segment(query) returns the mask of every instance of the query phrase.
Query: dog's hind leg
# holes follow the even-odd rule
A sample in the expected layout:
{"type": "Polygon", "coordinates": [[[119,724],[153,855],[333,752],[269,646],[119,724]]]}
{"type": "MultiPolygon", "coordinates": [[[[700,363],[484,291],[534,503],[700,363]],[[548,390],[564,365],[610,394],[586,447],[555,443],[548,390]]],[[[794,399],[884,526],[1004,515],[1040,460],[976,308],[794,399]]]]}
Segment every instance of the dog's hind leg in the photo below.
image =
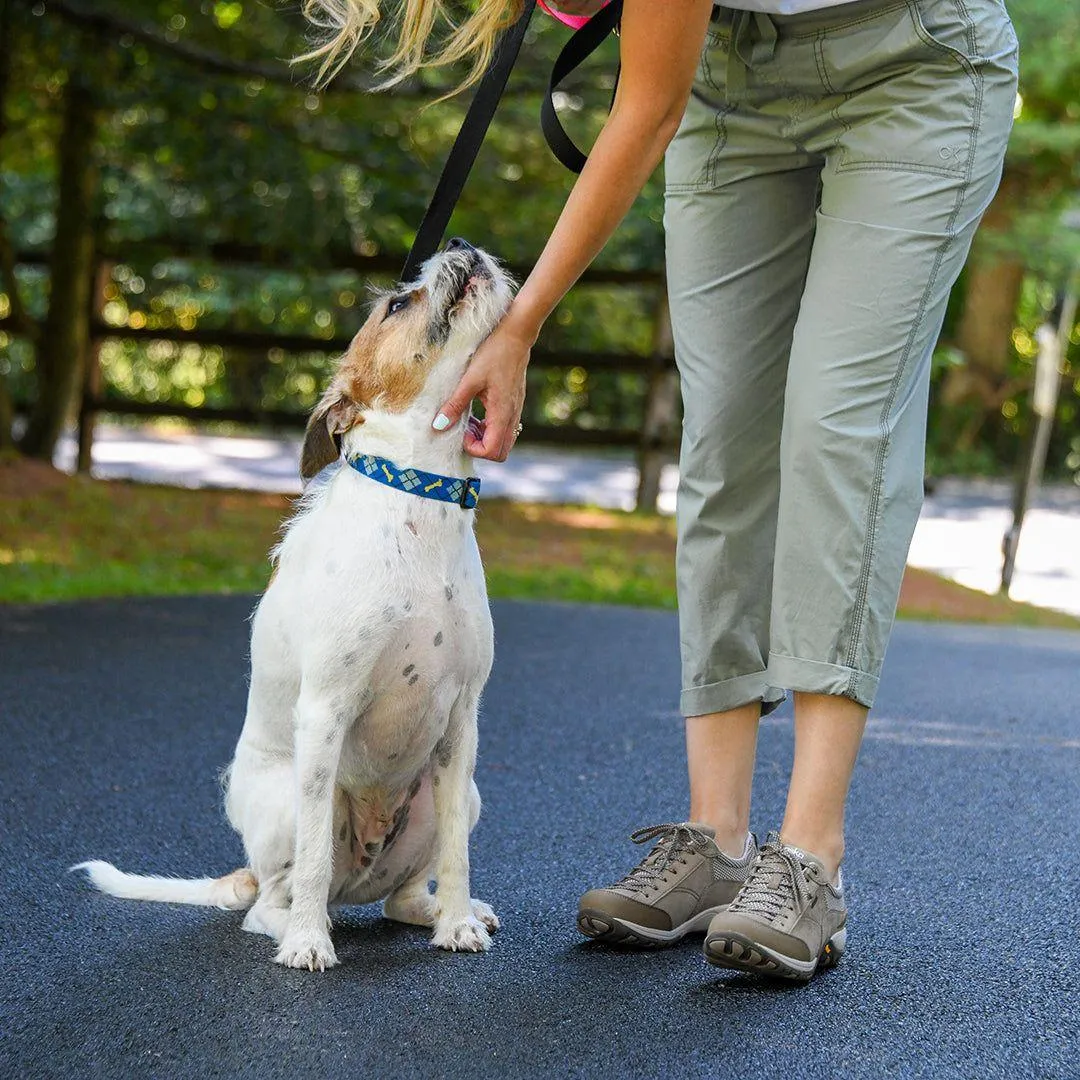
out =
{"type": "Polygon", "coordinates": [[[258,893],[243,923],[243,930],[268,935],[279,943],[284,935],[288,917],[288,883],[292,865],[295,823],[292,763],[254,746],[242,739],[224,779],[228,817],[241,836],[258,884],[258,893]]]}
{"type": "MultiPolygon", "coordinates": [[[[435,898],[429,890],[429,880],[430,868],[426,868],[423,872],[404,884],[383,902],[383,916],[389,920],[410,925],[434,927],[436,923],[437,907],[435,898]]],[[[500,925],[499,920],[491,906],[474,898],[470,900],[473,917],[480,922],[489,933],[496,931],[500,925]]]]}
{"type": "MultiPolygon", "coordinates": [[[[384,917],[393,921],[414,925],[432,927],[436,924],[437,907],[436,900],[430,891],[429,884],[437,871],[433,860],[421,870],[401,883],[384,901],[383,910],[384,917]]],[[[496,931],[500,925],[498,917],[489,905],[472,897],[470,901],[473,916],[490,932],[496,931]]],[[[469,831],[474,828],[479,818],[481,802],[475,783],[471,783],[469,802],[469,831]]]]}
{"type": "Polygon", "coordinates": [[[433,867],[425,866],[421,871],[398,886],[385,900],[383,906],[383,914],[386,919],[406,924],[428,927],[434,927],[436,920],[436,902],[428,887],[433,867]]]}
{"type": "Polygon", "coordinates": [[[288,880],[291,867],[287,867],[268,880],[261,883],[258,898],[247,914],[241,928],[247,932],[267,935],[280,944],[286,933],[289,914],[288,880]]]}

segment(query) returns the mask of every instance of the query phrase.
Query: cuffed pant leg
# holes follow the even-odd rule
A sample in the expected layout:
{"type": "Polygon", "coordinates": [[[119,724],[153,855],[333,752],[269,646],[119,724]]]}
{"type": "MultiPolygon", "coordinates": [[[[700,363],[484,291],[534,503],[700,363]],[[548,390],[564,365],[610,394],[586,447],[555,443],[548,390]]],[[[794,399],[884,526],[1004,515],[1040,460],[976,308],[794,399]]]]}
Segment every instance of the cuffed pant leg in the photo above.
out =
{"type": "Polygon", "coordinates": [[[805,156],[796,162],[755,163],[726,158],[707,189],[668,191],[666,217],[668,287],[684,407],[677,513],[678,532],[677,569],[683,685],[680,711],[689,716],[725,710],[760,700],[766,713],[784,697],[766,678],[769,642],[769,606],[779,484],[779,447],[788,352],[813,234],[819,165],[807,166],[805,156]]]}
{"type": "MultiPolygon", "coordinates": [[[[781,483],[771,623],[770,681],[790,689],[845,695],[867,706],[872,705],[892,625],[910,541],[922,505],[925,429],[931,357],[951,288],[961,269],[981,215],[996,189],[1011,120],[1016,67],[1010,63],[1010,28],[991,11],[981,41],[985,55],[979,65],[958,59],[960,46],[972,40],[964,19],[943,6],[939,36],[955,33],[957,53],[943,52],[940,62],[912,70],[910,88],[901,76],[886,86],[888,126],[865,116],[842,116],[847,125],[824,170],[821,207],[801,309],[793,335],[781,447],[781,483]],[[917,163],[927,146],[943,146],[940,168],[917,163]]],[[[873,109],[872,93],[849,99],[849,108],[873,109]]]]}

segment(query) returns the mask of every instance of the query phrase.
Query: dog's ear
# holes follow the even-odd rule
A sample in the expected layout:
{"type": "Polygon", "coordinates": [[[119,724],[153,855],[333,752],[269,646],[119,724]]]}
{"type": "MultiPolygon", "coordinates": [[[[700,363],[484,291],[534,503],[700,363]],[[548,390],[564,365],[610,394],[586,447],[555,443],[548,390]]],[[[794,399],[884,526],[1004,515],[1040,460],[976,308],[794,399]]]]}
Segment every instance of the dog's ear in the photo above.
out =
{"type": "Polygon", "coordinates": [[[331,385],[317,404],[308,422],[302,449],[300,470],[302,479],[306,482],[327,465],[337,460],[340,455],[340,437],[347,431],[363,421],[360,405],[339,386],[331,385]]]}

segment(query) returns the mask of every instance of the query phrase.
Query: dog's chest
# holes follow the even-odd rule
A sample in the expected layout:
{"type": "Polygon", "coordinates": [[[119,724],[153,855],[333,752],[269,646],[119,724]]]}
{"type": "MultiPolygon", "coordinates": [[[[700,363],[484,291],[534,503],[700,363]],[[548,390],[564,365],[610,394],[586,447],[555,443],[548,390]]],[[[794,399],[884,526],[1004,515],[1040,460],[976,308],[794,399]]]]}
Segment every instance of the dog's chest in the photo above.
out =
{"type": "Polygon", "coordinates": [[[431,609],[420,613],[409,613],[400,618],[376,663],[371,684],[372,694],[379,700],[418,706],[438,692],[441,686],[460,687],[482,678],[490,661],[489,650],[490,631],[484,628],[484,620],[476,610],[465,610],[445,600],[433,600],[431,609]]]}
{"type": "Polygon", "coordinates": [[[418,597],[412,598],[412,611],[398,616],[373,669],[365,710],[354,728],[352,742],[361,760],[368,762],[382,760],[391,771],[402,767],[407,773],[426,761],[445,732],[452,707],[463,695],[478,694],[491,665],[492,635],[487,607],[466,603],[466,588],[440,585],[441,599],[430,598],[430,606],[417,614],[418,597]],[[451,600],[444,593],[453,591],[451,600]]]}
{"type": "Polygon", "coordinates": [[[337,476],[321,502],[291,530],[282,549],[281,572],[257,619],[279,636],[281,658],[307,656],[304,675],[325,684],[329,698],[353,712],[338,776],[351,788],[379,782],[408,785],[428,762],[458,699],[478,696],[490,669],[493,647],[491,622],[479,553],[469,516],[455,507],[407,496],[346,472],[337,476]]]}
{"type": "MultiPolygon", "coordinates": [[[[478,550],[471,529],[457,531],[457,544],[440,550],[427,543],[421,524],[414,533],[407,521],[391,534],[394,572],[386,581],[377,618],[378,653],[364,695],[366,706],[355,724],[343,752],[342,773],[360,785],[370,778],[372,770],[410,781],[418,768],[425,766],[446,730],[454,703],[478,695],[490,670],[493,646],[491,622],[478,550]]],[[[359,632],[367,636],[371,628],[359,627],[359,632]]]]}

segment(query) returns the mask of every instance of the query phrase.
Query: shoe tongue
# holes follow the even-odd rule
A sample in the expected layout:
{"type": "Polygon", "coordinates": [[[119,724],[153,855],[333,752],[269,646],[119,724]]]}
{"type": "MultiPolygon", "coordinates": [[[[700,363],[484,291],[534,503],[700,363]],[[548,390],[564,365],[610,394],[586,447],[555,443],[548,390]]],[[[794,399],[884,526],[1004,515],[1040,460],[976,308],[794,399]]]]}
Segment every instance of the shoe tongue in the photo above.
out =
{"type": "Polygon", "coordinates": [[[823,862],[817,857],[801,848],[788,844],[783,844],[784,849],[794,854],[801,864],[805,867],[813,866],[817,868],[820,876],[820,880],[825,881],[828,879],[823,862]]]}

